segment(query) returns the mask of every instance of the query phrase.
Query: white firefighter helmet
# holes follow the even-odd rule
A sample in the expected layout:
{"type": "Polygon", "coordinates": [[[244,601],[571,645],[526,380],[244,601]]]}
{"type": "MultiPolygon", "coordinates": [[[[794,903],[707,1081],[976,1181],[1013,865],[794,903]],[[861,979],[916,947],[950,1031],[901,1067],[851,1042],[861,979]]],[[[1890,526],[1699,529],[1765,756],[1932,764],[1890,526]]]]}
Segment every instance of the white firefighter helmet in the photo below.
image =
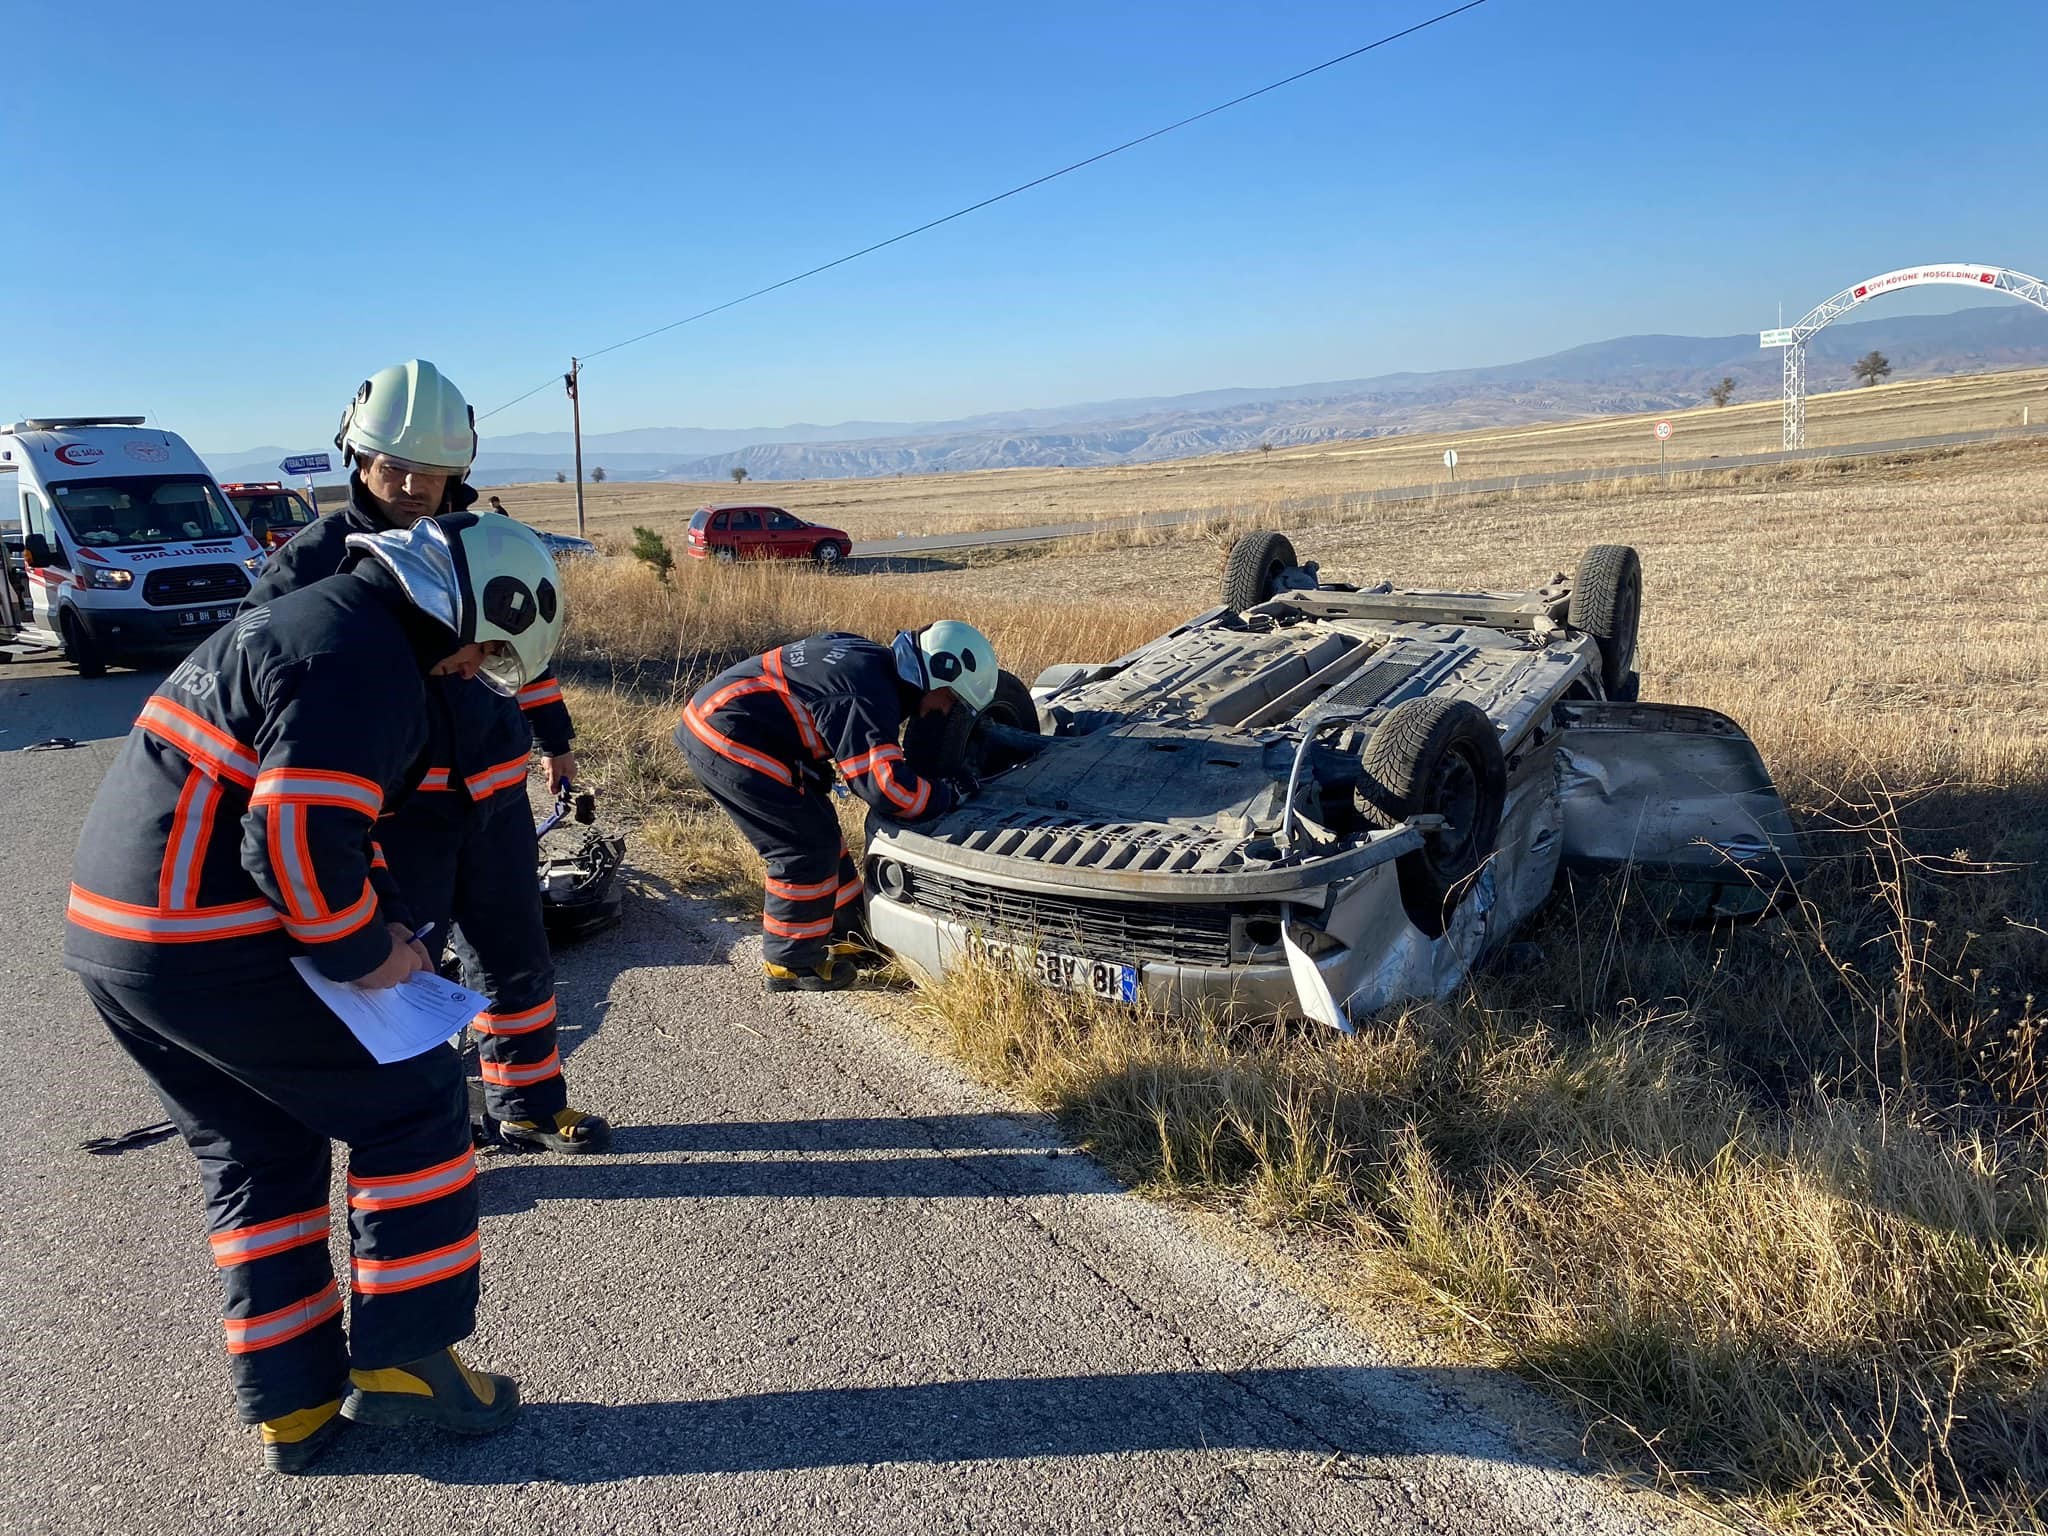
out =
{"type": "Polygon", "coordinates": [[[478,441],[473,410],[458,389],[430,362],[416,359],[382,369],[362,383],[343,415],[334,443],[348,462],[373,454],[392,458],[412,468],[459,477],[467,473],[475,457],[478,441]]]}
{"type": "Polygon", "coordinates": [[[893,645],[899,675],[912,686],[922,690],[949,688],[976,712],[987,708],[994,698],[997,685],[998,666],[993,646],[979,630],[961,621],[940,620],[918,631],[899,633],[893,645]]]}
{"type": "Polygon", "coordinates": [[[393,572],[415,606],[452,631],[459,643],[498,643],[498,652],[486,658],[479,676],[499,693],[513,695],[548,667],[564,630],[566,615],[559,579],[547,549],[531,529],[511,518],[455,513],[421,520],[408,528],[348,536],[348,548],[378,560],[393,572]]]}

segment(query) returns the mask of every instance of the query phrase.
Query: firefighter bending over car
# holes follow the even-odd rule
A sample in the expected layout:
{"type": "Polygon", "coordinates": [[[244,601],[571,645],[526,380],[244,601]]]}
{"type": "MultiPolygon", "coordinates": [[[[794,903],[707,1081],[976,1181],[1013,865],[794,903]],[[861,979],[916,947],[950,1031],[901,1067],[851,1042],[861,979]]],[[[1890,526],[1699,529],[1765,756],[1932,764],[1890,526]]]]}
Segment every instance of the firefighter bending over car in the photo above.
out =
{"type": "MultiPolygon", "coordinates": [[[[429,685],[440,720],[425,782],[379,832],[395,878],[421,920],[454,942],[468,984],[494,1001],[474,1022],[487,1107],[505,1141],[576,1155],[603,1150],[611,1136],[605,1119],[570,1107],[558,1052],[554,969],[544,924],[535,829],[525,789],[529,754],[537,737],[551,793],[574,778],[573,729],[559,683],[541,670],[510,690],[491,678],[450,676],[429,685]]],[[[464,482],[478,444],[473,412],[459,391],[429,362],[414,360],[382,370],[361,385],[344,413],[335,441],[351,471],[349,505],[312,523],[280,550],[243,604],[247,609],[332,575],[340,568],[352,536],[405,527],[423,517],[468,509],[478,494],[464,482]]]]}
{"type": "Polygon", "coordinates": [[[331,980],[380,991],[432,967],[374,836],[384,809],[413,791],[430,735],[429,680],[489,677],[512,689],[542,674],[562,632],[562,606],[551,559],[535,534],[510,520],[457,514],[347,540],[350,568],[239,617],[192,652],[149,699],[91,805],[76,855],[63,954],[118,1042],[148,1076],[199,1163],[212,1257],[224,1280],[226,1337],[240,1417],[259,1426],[266,1466],[301,1471],[352,1421],[486,1433],[511,1421],[520,1400],[510,1379],[471,1370],[451,1347],[472,1333],[480,1286],[477,1178],[459,1053],[439,1044],[410,1059],[380,1064],[293,970],[298,955],[331,980]],[[347,1200],[352,1254],[348,1330],[329,1258],[330,1140],[348,1144],[347,1200]]]}
{"type": "Polygon", "coordinates": [[[830,800],[834,772],[878,814],[905,823],[941,816],[974,788],[968,779],[936,780],[921,775],[906,759],[901,741],[907,724],[960,709],[981,711],[995,696],[999,668],[990,642],[973,626],[949,620],[897,635],[891,646],[842,632],[816,635],[737,664],[705,686],[690,702],[674,735],[696,777],[767,863],[762,942],[768,991],[836,991],[850,985],[865,947],[857,938],[862,885],[830,800]]]}

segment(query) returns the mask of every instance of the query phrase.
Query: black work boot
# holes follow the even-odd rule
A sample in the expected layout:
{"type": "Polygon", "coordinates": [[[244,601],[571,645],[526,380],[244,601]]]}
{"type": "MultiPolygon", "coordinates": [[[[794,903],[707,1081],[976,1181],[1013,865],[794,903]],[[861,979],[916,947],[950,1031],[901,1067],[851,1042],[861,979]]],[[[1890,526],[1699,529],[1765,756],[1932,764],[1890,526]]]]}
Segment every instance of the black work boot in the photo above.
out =
{"type": "Polygon", "coordinates": [[[848,959],[828,954],[816,967],[795,969],[764,961],[765,988],[769,993],[800,992],[829,992],[847,989],[854,984],[856,974],[854,965],[848,959]]]}
{"type": "Polygon", "coordinates": [[[565,1107],[550,1118],[539,1120],[507,1120],[498,1122],[498,1134],[503,1141],[520,1147],[574,1155],[602,1152],[609,1146],[613,1129],[604,1117],[565,1107]]]}
{"type": "Polygon", "coordinates": [[[259,1427],[265,1468],[275,1472],[295,1475],[308,1469],[346,1430],[349,1421],[341,1416],[342,1399],[336,1398],[325,1403],[262,1422],[259,1427]]]}
{"type": "Polygon", "coordinates": [[[339,1411],[354,1423],[384,1427],[424,1425],[467,1435],[486,1435],[506,1426],[518,1415],[520,1404],[516,1384],[508,1377],[473,1370],[450,1348],[398,1367],[351,1371],[351,1390],[339,1411]]]}

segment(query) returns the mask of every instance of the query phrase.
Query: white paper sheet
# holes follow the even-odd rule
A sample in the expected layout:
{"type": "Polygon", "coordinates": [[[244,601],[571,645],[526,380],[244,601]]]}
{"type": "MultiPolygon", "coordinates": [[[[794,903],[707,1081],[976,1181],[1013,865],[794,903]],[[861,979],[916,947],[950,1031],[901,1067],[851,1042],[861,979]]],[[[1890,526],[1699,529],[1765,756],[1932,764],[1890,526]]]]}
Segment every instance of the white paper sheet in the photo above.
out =
{"type": "Polygon", "coordinates": [[[397,987],[369,990],[325,978],[306,958],[294,958],[293,965],[315,993],[381,1064],[409,1060],[454,1037],[479,1013],[489,1008],[490,999],[431,972],[418,972],[397,987]]]}

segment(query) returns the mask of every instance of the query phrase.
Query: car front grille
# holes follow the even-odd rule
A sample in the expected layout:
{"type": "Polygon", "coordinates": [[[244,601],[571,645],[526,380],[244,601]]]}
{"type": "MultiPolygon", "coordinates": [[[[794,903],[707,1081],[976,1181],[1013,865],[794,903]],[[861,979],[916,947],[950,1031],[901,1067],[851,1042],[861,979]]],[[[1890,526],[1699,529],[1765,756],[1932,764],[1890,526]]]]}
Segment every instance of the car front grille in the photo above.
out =
{"type": "Polygon", "coordinates": [[[251,589],[247,574],[240,566],[223,564],[191,567],[174,567],[151,570],[143,580],[142,591],[143,600],[154,607],[238,600],[251,589]]]}
{"type": "Polygon", "coordinates": [[[899,900],[978,931],[988,938],[1069,950],[1095,960],[1155,961],[1222,968],[1231,963],[1233,909],[1226,906],[1052,896],[1033,892],[1011,890],[905,864],[900,866],[906,884],[899,900]]]}

